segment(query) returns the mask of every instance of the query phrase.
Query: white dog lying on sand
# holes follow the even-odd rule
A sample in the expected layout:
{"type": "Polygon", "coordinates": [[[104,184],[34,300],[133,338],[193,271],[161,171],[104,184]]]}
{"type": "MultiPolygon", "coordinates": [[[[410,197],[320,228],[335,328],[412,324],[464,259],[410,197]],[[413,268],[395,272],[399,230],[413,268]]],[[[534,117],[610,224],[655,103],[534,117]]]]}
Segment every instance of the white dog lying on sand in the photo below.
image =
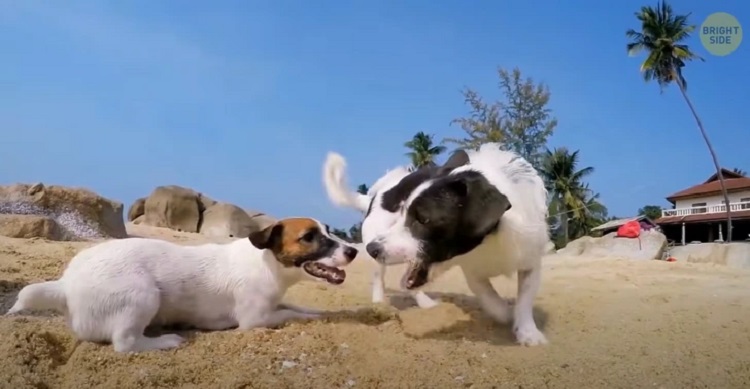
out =
{"type": "Polygon", "coordinates": [[[344,282],[346,274],[339,268],[347,265],[357,256],[357,249],[332,235],[324,224],[310,218],[289,218],[229,244],[207,244],[196,246],[183,246],[160,240],[136,238],[107,241],[82,251],[72,259],[59,280],[30,284],[21,290],[14,305],[6,314],[13,314],[26,309],[40,310],[51,309],[65,314],[67,322],[79,339],[97,342],[111,342],[117,352],[137,352],[178,347],[184,339],[176,334],[167,334],[152,338],[143,335],[147,326],[181,324],[208,330],[221,330],[236,327],[243,330],[259,327],[274,327],[293,319],[309,319],[318,317],[321,311],[296,307],[280,303],[288,288],[308,275],[337,285],[344,282]]]}

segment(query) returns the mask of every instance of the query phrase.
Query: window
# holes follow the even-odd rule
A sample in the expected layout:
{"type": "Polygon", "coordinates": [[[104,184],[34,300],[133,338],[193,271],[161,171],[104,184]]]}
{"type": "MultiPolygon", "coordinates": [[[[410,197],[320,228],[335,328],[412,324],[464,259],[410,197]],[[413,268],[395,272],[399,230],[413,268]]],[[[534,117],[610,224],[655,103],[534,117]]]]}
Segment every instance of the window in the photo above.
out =
{"type": "Polygon", "coordinates": [[[744,210],[749,209],[750,209],[750,197],[746,197],[748,198],[741,198],[739,202],[740,202],[740,209],[744,210]]]}
{"type": "Polygon", "coordinates": [[[703,202],[700,203],[694,203],[691,205],[692,211],[691,209],[691,214],[699,214],[708,212],[706,207],[707,203],[703,202]]]}

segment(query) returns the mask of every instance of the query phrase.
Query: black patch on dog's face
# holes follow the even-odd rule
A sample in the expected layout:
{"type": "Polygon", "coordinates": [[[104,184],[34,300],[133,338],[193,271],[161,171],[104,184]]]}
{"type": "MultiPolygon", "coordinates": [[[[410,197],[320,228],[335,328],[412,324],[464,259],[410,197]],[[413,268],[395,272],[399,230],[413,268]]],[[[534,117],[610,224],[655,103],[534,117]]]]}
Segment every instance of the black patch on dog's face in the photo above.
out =
{"type": "Polygon", "coordinates": [[[410,205],[406,212],[405,226],[414,238],[420,241],[422,249],[414,265],[406,276],[411,289],[426,284],[429,266],[469,252],[481,244],[486,236],[497,231],[502,215],[512,207],[509,200],[478,171],[466,171],[440,178],[422,192],[410,205]]]}
{"type": "MultiPolygon", "coordinates": [[[[441,168],[432,163],[423,167],[421,167],[405,177],[396,185],[383,193],[381,200],[381,207],[389,212],[397,212],[402,204],[417,187],[426,181],[447,175],[456,168],[465,165],[469,163],[469,158],[467,153],[462,150],[456,150],[441,168]]],[[[372,207],[372,202],[367,214],[369,215],[372,207]]]]}

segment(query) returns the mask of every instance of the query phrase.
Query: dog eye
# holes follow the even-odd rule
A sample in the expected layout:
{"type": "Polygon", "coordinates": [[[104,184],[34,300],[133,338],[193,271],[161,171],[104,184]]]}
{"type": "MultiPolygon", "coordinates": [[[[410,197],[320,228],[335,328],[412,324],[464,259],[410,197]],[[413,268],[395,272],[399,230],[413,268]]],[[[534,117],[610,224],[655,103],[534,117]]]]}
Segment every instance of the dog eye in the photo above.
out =
{"type": "Polygon", "coordinates": [[[429,223],[429,218],[424,217],[423,215],[419,213],[415,213],[415,215],[414,216],[416,221],[420,224],[425,225],[429,223]]]}
{"type": "Polygon", "coordinates": [[[300,238],[303,241],[308,242],[308,243],[313,241],[315,238],[315,233],[311,231],[306,233],[300,238]]]}

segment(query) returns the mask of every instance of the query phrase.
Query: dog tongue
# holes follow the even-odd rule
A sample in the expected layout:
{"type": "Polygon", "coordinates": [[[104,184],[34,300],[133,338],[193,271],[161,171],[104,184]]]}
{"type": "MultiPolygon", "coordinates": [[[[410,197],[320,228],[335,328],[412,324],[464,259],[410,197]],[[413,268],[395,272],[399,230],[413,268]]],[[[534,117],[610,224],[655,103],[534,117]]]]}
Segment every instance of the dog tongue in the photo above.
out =
{"type": "Polygon", "coordinates": [[[344,270],[322,264],[318,262],[305,262],[302,267],[309,274],[315,277],[324,279],[328,282],[332,284],[340,284],[344,282],[346,275],[344,270]]]}

